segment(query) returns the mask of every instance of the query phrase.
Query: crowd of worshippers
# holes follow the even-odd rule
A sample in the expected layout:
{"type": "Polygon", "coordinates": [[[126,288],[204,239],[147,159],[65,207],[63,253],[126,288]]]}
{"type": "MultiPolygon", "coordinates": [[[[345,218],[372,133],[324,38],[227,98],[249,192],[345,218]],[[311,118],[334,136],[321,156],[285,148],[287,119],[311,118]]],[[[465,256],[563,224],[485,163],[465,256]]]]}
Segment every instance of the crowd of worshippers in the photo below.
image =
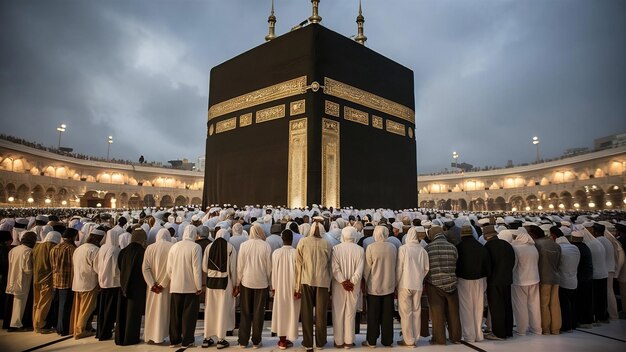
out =
{"type": "Polygon", "coordinates": [[[355,346],[355,334],[363,320],[368,324],[363,346],[416,346],[420,337],[429,337],[432,345],[513,338],[514,334],[553,335],[606,324],[623,316],[617,297],[626,294],[626,272],[623,249],[626,244],[625,212],[516,214],[480,214],[446,213],[413,208],[405,211],[310,208],[292,209],[252,206],[241,209],[228,205],[201,211],[195,208],[159,209],[95,213],[61,217],[51,214],[22,218],[4,217],[0,222],[0,282],[3,328],[13,332],[55,333],[77,339],[95,336],[99,341],[113,339],[117,345],[148,344],[195,347],[195,329],[203,302],[204,328],[202,347],[216,346],[219,350],[230,345],[226,338],[238,327],[236,343],[241,347],[262,347],[262,332],[266,310],[271,307],[271,331],[279,337],[278,349],[292,348],[302,326],[302,345],[307,351],[327,346],[328,309],[331,317],[334,347],[348,349],[355,346]],[[400,339],[394,342],[394,316],[401,322],[400,339]]]}

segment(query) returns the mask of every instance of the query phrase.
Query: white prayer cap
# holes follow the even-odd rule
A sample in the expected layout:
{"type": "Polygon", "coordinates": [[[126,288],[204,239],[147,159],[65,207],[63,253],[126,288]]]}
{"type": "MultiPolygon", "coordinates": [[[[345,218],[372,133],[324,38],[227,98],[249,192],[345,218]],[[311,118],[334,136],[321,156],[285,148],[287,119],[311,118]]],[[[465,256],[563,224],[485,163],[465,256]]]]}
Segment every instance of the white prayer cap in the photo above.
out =
{"type": "Polygon", "coordinates": [[[564,235],[571,235],[572,233],[572,229],[568,227],[562,226],[560,227],[561,233],[562,231],[564,235]]]}
{"type": "Polygon", "coordinates": [[[495,231],[499,233],[505,230],[506,230],[508,229],[504,226],[498,226],[494,229],[497,230],[495,231]]]}
{"type": "Polygon", "coordinates": [[[401,233],[402,231],[403,223],[399,221],[397,221],[392,223],[392,227],[396,228],[396,229],[400,230],[401,233]]]}
{"type": "Polygon", "coordinates": [[[496,220],[496,224],[504,224],[506,223],[504,219],[505,218],[499,217],[497,217],[496,220]]]}
{"type": "Polygon", "coordinates": [[[170,223],[174,223],[176,219],[175,218],[173,215],[169,215],[171,216],[168,216],[168,222],[170,223]]]}
{"type": "Polygon", "coordinates": [[[512,216],[506,216],[504,219],[505,224],[510,224],[514,222],[515,222],[515,218],[512,216]]]}
{"type": "Polygon", "coordinates": [[[586,221],[581,224],[586,228],[588,228],[593,227],[594,223],[595,222],[590,221],[586,221]]]}
{"type": "Polygon", "coordinates": [[[426,229],[422,226],[416,226],[415,229],[416,232],[421,233],[426,233],[426,229]]]}
{"type": "Polygon", "coordinates": [[[354,242],[356,241],[357,233],[357,229],[351,226],[345,226],[341,231],[342,241],[345,242],[354,242]]]}
{"type": "Polygon", "coordinates": [[[315,216],[314,215],[313,220],[320,221],[324,221],[324,217],[322,216],[315,216]]]}
{"type": "Polygon", "coordinates": [[[490,219],[488,218],[482,218],[478,220],[477,223],[481,225],[488,225],[490,223],[490,219]]]}
{"type": "Polygon", "coordinates": [[[196,214],[194,214],[191,218],[192,223],[193,221],[197,221],[200,220],[199,216],[196,214]]]}
{"type": "Polygon", "coordinates": [[[571,222],[567,221],[562,221],[560,222],[562,226],[567,226],[567,227],[571,226],[571,222]]]}
{"type": "Polygon", "coordinates": [[[432,226],[432,222],[429,220],[425,220],[421,221],[421,223],[424,227],[431,226],[432,226]]]}
{"type": "Polygon", "coordinates": [[[584,232],[580,230],[575,230],[571,232],[572,237],[584,238],[584,232]]]}

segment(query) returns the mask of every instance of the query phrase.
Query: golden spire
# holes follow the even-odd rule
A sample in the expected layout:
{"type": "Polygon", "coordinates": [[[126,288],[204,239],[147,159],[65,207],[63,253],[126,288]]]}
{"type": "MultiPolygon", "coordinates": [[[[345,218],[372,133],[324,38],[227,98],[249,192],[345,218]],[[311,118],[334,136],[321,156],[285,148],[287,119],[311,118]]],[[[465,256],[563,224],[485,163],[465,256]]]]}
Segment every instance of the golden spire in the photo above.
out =
{"type": "Polygon", "coordinates": [[[365,21],[363,16],[362,13],[361,0],[359,0],[359,8],[358,15],[356,19],[356,21],[358,28],[358,33],[356,37],[355,36],[355,41],[359,43],[360,44],[364,45],[367,40],[367,38],[364,34],[364,30],[363,25],[365,21]]]}
{"type": "Polygon", "coordinates": [[[268,16],[269,30],[268,35],[265,36],[265,41],[269,41],[275,38],[275,28],[276,18],[274,14],[274,0],[272,0],[271,11],[269,18],[268,16]]]}
{"type": "Polygon", "coordinates": [[[322,19],[318,14],[319,0],[311,0],[312,4],[312,16],[308,19],[310,23],[320,23],[322,19]]]}

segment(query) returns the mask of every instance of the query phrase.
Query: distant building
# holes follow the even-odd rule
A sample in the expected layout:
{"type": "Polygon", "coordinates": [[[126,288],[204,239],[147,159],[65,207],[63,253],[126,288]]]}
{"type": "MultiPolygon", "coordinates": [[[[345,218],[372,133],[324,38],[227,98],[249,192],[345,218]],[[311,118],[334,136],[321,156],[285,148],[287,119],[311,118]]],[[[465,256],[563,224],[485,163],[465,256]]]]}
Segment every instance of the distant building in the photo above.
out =
{"type": "Polygon", "coordinates": [[[621,133],[619,134],[615,134],[600,138],[594,140],[595,149],[596,151],[623,146],[626,146],[626,133],[621,133]]]}
{"type": "Polygon", "coordinates": [[[167,162],[171,164],[173,169],[187,170],[189,171],[194,169],[195,163],[191,163],[188,159],[184,159],[182,160],[171,160],[167,162]]]}
{"type": "Polygon", "coordinates": [[[201,156],[199,157],[198,157],[195,170],[198,172],[204,173],[205,167],[205,162],[206,158],[205,156],[201,156]]]}

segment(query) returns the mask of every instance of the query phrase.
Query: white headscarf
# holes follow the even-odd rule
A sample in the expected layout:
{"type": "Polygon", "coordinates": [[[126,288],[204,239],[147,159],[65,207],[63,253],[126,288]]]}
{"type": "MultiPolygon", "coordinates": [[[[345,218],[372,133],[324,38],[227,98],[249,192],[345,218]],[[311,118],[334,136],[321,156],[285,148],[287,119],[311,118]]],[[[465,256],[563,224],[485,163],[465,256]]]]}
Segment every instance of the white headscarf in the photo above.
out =
{"type": "Polygon", "coordinates": [[[506,229],[500,231],[497,236],[500,239],[507,241],[508,243],[512,243],[513,239],[513,235],[515,232],[514,230],[506,229]]]}
{"type": "Polygon", "coordinates": [[[195,226],[191,225],[185,227],[183,235],[183,240],[195,241],[197,236],[197,229],[195,226]]]}
{"type": "Polygon", "coordinates": [[[221,229],[216,233],[215,237],[216,239],[218,238],[222,238],[227,241],[229,241],[230,237],[230,233],[225,229],[221,229]]]}
{"type": "Polygon", "coordinates": [[[375,242],[381,242],[385,241],[388,237],[389,233],[388,228],[384,226],[376,226],[374,229],[373,235],[375,242]]]}
{"type": "Polygon", "coordinates": [[[352,243],[356,242],[357,234],[357,229],[351,226],[346,226],[341,230],[341,234],[342,242],[352,242],[352,243]]]}
{"type": "Polygon", "coordinates": [[[528,233],[524,231],[520,231],[517,236],[513,241],[512,244],[515,245],[534,245],[534,241],[528,233]]]}
{"type": "Polygon", "coordinates": [[[417,230],[415,227],[411,227],[408,231],[404,239],[405,243],[420,243],[418,235],[417,230]]]}
{"type": "Polygon", "coordinates": [[[265,241],[266,240],[266,236],[264,231],[262,227],[261,226],[257,224],[253,224],[250,230],[249,238],[252,239],[260,239],[265,241]]]}
{"type": "Polygon", "coordinates": [[[165,229],[166,228],[161,228],[157,233],[155,242],[165,241],[167,242],[171,242],[171,236],[169,230],[165,229]]]}
{"type": "Polygon", "coordinates": [[[51,231],[47,233],[44,239],[44,242],[51,242],[57,244],[61,242],[61,235],[59,232],[55,231],[51,231]]]}

